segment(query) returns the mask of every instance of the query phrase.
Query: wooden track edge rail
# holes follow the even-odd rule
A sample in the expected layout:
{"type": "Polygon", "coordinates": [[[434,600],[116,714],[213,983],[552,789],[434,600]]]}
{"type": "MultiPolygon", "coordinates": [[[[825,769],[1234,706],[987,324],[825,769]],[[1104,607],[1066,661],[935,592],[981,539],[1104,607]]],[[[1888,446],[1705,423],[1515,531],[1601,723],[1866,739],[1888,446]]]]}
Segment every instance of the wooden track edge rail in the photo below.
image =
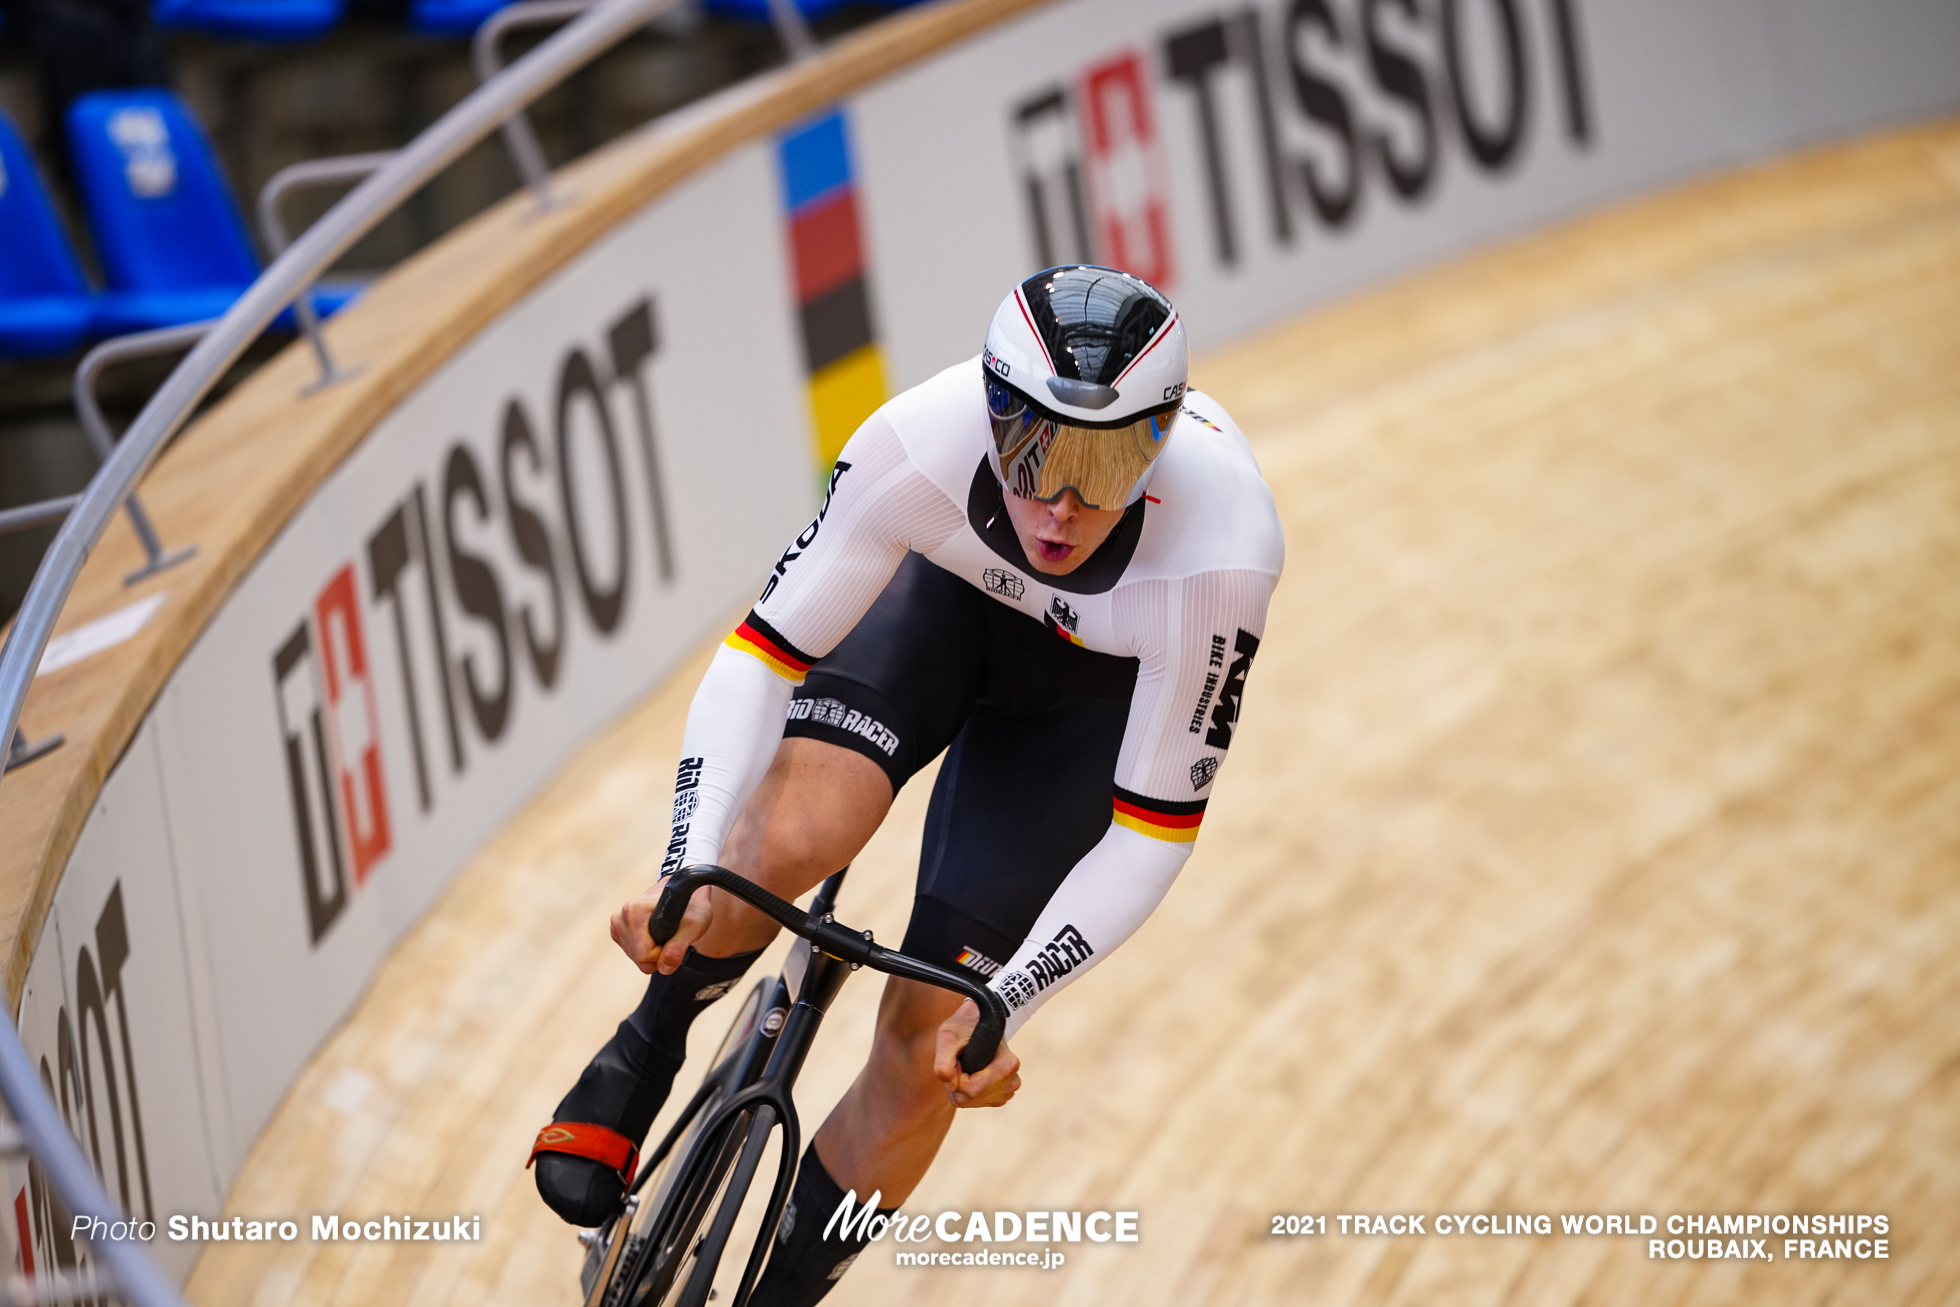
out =
{"type": "Polygon", "coordinates": [[[0,924],[9,1010],[17,1010],[29,965],[66,863],[106,779],[187,651],[253,564],[317,487],[392,409],[476,334],[635,212],[725,155],[919,60],[1052,0],[951,0],[901,13],[845,38],[813,60],[759,77],[653,123],[563,168],[553,177],[558,203],[545,213],[521,190],[385,275],[326,329],[334,355],[358,374],[328,389],[305,394],[315,375],[311,353],[302,341],[288,347],[193,424],[165,452],[140,488],[146,505],[170,545],[196,544],[194,558],[133,587],[122,582],[142,559],[126,521],[112,526],[90,556],[63,610],[57,635],[161,593],[168,598],[135,638],[36,680],[21,719],[30,740],[59,732],[66,742],[53,753],[8,775],[0,786],[0,924]]]}

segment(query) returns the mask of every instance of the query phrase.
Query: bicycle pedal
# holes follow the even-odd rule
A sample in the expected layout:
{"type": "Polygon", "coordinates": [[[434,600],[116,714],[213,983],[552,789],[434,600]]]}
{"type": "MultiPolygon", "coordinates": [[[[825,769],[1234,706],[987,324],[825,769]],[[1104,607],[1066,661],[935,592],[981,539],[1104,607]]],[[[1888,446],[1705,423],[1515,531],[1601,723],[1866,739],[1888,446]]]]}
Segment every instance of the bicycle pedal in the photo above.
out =
{"type": "Polygon", "coordinates": [[[589,1249],[594,1247],[599,1243],[600,1235],[597,1230],[582,1230],[577,1233],[577,1239],[580,1244],[589,1249]]]}

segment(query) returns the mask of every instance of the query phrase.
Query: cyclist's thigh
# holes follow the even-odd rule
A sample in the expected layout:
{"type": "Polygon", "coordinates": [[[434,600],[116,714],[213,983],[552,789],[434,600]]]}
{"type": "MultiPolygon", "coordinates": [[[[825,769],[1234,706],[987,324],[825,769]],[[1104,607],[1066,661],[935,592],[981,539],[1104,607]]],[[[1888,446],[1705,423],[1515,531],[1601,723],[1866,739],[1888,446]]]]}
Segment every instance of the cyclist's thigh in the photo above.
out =
{"type": "Polygon", "coordinates": [[[816,662],[793,697],[784,736],[812,739],[857,752],[884,769],[894,792],[945,748],[962,726],[980,690],[985,659],[988,608],[998,606],[971,586],[916,554],[908,554],[888,585],[848,635],[826,656],[816,662]]]}
{"type": "Polygon", "coordinates": [[[917,957],[990,975],[1018,949],[1059,883],[1109,829],[1115,765],[1126,725],[1136,663],[1075,647],[1021,615],[1005,608],[990,623],[989,666],[981,699],[941,765],[928,811],[914,909],[903,948],[917,957]]]}

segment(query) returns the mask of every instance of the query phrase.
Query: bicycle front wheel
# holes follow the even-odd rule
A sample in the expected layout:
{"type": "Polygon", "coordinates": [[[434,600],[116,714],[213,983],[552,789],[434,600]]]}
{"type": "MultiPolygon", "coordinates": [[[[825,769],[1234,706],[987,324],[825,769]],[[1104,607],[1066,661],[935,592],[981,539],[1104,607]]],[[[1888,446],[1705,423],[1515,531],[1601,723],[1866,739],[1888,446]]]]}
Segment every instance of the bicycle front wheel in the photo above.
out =
{"type": "Polygon", "coordinates": [[[702,1225],[716,1207],[739,1158],[752,1113],[742,1112],[707,1135],[702,1129],[720,1106],[754,1074],[766,1050],[755,1046],[773,1042],[775,1031],[765,1028],[764,1018],[776,997],[781,981],[771,976],[753,986],[709,1063],[709,1072],[687,1128],[658,1170],[642,1180],[652,1180],[652,1194],[644,1201],[607,1290],[593,1299],[592,1307],[664,1307],[673,1300],[695,1262],[702,1225]]]}
{"type": "Polygon", "coordinates": [[[684,1287],[674,1300],[675,1307],[706,1307],[724,1250],[745,1201],[776,1124],[776,1109],[765,1102],[752,1111],[743,1113],[736,1119],[747,1124],[739,1136],[743,1142],[740,1154],[717,1195],[714,1218],[707,1231],[694,1243],[692,1265],[686,1276],[684,1287]]]}

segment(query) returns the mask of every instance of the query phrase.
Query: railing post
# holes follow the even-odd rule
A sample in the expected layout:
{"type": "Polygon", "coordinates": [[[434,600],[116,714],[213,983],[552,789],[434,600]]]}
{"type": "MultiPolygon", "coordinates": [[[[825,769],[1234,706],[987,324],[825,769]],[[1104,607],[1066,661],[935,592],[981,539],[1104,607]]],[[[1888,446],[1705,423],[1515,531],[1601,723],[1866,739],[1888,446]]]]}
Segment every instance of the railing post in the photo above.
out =
{"type": "Polygon", "coordinates": [[[800,62],[817,54],[817,43],[797,0],[767,0],[772,22],[791,62],[800,62]]]}
{"type": "MultiPolygon", "coordinates": [[[[296,189],[361,179],[383,166],[395,156],[391,151],[312,159],[277,171],[260,192],[258,210],[261,232],[271,256],[276,259],[291,243],[279,211],[284,198],[296,189]]],[[[311,394],[358,374],[360,367],[338,370],[325,342],[321,322],[312,302],[310,282],[294,300],[292,308],[301,331],[311,346],[320,369],[320,378],[302,390],[303,395],[311,394]]]]}
{"type": "MultiPolygon", "coordinates": [[[[502,69],[500,45],[505,34],[521,28],[543,26],[569,21],[593,7],[597,0],[521,0],[497,10],[480,24],[471,40],[473,61],[479,84],[487,82],[502,69]]],[[[501,129],[514,166],[536,199],[539,212],[551,208],[555,202],[550,183],[550,171],[541,144],[523,108],[506,119],[501,129]]]]}
{"type": "MultiPolygon", "coordinates": [[[[191,347],[217,323],[215,319],[126,335],[105,341],[90,350],[76,370],[73,386],[74,404],[83,429],[98,456],[106,465],[115,450],[115,442],[95,395],[95,384],[102,371],[111,363],[153,356],[191,347]]],[[[146,554],[146,564],[125,576],[124,585],[132,585],[194,556],[196,545],[168,553],[133,487],[124,500],[126,512],[146,554]]]]}
{"type": "Polygon", "coordinates": [[[9,772],[53,751],[65,742],[65,736],[58,733],[30,743],[21,727],[15,725],[3,770],[9,772]]]}

